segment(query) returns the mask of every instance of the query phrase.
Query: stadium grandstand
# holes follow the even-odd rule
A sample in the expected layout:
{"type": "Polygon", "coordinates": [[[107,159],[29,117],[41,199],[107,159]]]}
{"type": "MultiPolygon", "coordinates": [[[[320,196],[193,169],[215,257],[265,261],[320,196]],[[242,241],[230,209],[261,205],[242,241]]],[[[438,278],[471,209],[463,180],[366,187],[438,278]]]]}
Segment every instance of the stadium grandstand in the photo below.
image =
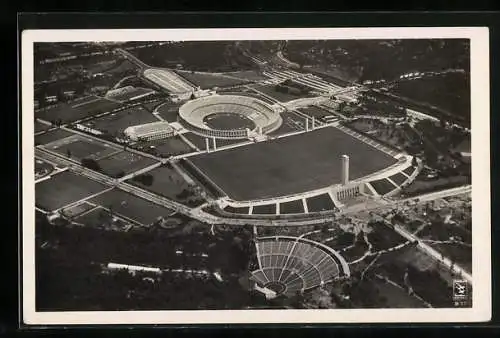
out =
{"type": "Polygon", "coordinates": [[[251,279],[257,283],[256,290],[270,290],[276,295],[294,296],[297,292],[302,292],[328,283],[338,278],[350,275],[349,267],[343,258],[330,248],[308,239],[283,236],[262,238],[256,242],[257,256],[260,268],[251,273],[251,279]]]}
{"type": "Polygon", "coordinates": [[[139,125],[129,127],[125,129],[124,133],[127,137],[133,141],[149,141],[167,138],[174,135],[174,129],[170,126],[168,122],[158,121],[160,122],[156,122],[139,125]]]}
{"type": "Polygon", "coordinates": [[[226,95],[212,95],[189,101],[179,108],[179,120],[183,126],[197,134],[207,137],[234,139],[248,138],[251,133],[266,134],[275,130],[281,126],[282,119],[279,113],[275,112],[271,106],[264,102],[258,99],[246,96],[226,95]],[[225,128],[215,128],[208,125],[207,120],[214,117],[221,116],[221,118],[232,116],[238,116],[243,120],[250,122],[251,129],[247,122],[243,128],[241,125],[232,125],[225,128]]]}
{"type": "Polygon", "coordinates": [[[181,95],[187,96],[191,95],[195,91],[195,87],[193,86],[181,77],[174,72],[166,69],[157,69],[151,68],[147,69],[143,72],[143,76],[148,80],[152,82],[162,88],[173,94],[183,96],[181,95]]]}

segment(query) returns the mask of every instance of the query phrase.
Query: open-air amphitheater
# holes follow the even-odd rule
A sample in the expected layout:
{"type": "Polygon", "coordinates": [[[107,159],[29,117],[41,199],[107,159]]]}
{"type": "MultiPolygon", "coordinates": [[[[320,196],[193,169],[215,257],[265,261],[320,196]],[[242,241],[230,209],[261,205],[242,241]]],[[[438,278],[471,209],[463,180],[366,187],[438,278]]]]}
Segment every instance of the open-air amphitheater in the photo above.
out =
{"type": "Polygon", "coordinates": [[[179,120],[184,127],[202,136],[209,137],[232,139],[242,139],[251,137],[252,133],[265,134],[269,133],[279,128],[282,122],[280,114],[274,111],[272,107],[259,99],[246,96],[228,95],[213,95],[189,101],[180,107],[179,112],[179,120]],[[238,115],[241,119],[245,119],[251,122],[253,128],[241,128],[236,125],[223,129],[219,129],[213,128],[207,125],[206,120],[211,117],[215,117],[218,115],[238,115]]]}
{"type": "Polygon", "coordinates": [[[259,268],[251,273],[251,279],[256,282],[256,289],[266,294],[269,299],[281,295],[292,296],[299,292],[303,292],[324,285],[337,279],[351,276],[349,266],[342,256],[332,249],[322,244],[307,239],[284,236],[260,238],[256,243],[259,268]]]}

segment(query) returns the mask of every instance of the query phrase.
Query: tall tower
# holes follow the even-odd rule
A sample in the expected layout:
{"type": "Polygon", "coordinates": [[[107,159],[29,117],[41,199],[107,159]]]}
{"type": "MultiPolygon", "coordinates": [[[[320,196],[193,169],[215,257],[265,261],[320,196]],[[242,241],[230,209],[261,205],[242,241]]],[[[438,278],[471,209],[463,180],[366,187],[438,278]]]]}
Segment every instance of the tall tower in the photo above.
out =
{"type": "Polygon", "coordinates": [[[344,185],[348,184],[349,180],[349,156],[347,155],[342,155],[342,178],[341,176],[342,184],[344,185]]]}

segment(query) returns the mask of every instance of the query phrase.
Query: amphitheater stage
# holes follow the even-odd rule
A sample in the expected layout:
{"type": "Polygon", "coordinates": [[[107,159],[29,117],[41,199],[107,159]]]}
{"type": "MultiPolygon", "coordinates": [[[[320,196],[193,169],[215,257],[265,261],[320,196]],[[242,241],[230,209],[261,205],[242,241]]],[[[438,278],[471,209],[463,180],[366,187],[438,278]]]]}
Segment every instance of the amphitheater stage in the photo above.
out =
{"type": "Polygon", "coordinates": [[[340,183],[341,177],[341,155],[346,154],[350,156],[350,178],[354,179],[362,177],[383,169],[397,162],[395,158],[353,137],[334,127],[326,127],[309,132],[216,152],[201,154],[190,158],[191,162],[208,177],[233,200],[244,201],[276,197],[294,194],[322,188],[334,184],[340,183]]]}

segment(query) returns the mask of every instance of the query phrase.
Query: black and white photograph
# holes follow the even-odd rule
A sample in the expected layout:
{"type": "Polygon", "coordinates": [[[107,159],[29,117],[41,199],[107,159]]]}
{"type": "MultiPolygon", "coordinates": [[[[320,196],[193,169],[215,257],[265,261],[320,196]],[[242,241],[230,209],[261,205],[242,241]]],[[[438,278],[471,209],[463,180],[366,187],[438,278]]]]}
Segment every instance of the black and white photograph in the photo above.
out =
{"type": "Polygon", "coordinates": [[[22,37],[23,257],[23,321],[29,324],[304,323],[479,321],[491,316],[490,258],[488,30],[484,28],[406,28],[300,29],[243,29],[26,31],[22,37]]]}

